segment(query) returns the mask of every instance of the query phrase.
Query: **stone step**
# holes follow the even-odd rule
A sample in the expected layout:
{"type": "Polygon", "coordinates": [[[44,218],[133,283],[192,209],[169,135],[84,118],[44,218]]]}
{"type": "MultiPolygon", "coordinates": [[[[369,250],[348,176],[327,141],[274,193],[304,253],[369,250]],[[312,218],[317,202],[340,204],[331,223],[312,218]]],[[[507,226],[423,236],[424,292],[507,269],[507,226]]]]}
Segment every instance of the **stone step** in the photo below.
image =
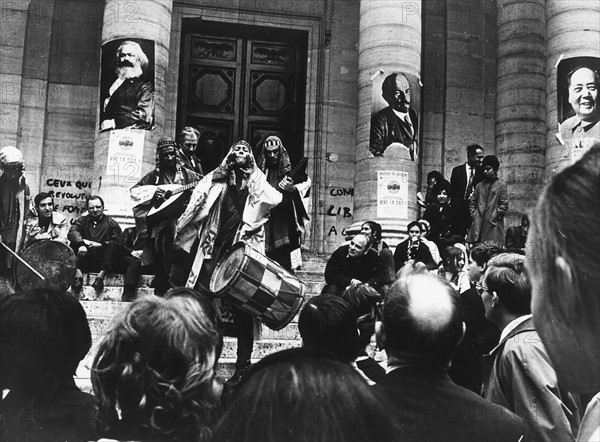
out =
{"type": "Polygon", "coordinates": [[[302,253],[302,265],[299,270],[296,271],[296,273],[300,272],[310,272],[317,273],[323,275],[328,258],[322,255],[311,254],[307,253],[302,253]]]}

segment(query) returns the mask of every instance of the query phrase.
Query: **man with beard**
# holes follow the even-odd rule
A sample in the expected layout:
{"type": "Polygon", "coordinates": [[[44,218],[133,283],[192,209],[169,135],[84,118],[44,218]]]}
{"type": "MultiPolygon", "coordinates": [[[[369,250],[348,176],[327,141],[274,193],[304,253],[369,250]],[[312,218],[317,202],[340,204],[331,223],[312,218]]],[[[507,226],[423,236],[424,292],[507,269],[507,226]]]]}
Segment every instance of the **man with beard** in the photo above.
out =
{"type": "Polygon", "coordinates": [[[192,127],[186,125],[180,132],[177,137],[177,142],[181,159],[183,166],[193,171],[202,176],[204,175],[200,160],[196,155],[196,151],[200,134],[199,131],[192,127]]]}
{"type": "Polygon", "coordinates": [[[18,252],[21,253],[33,243],[44,240],[52,240],[68,244],[69,223],[66,217],[59,213],[54,211],[54,200],[52,195],[46,192],[42,192],[34,197],[34,208],[29,213],[25,221],[25,232],[23,238],[23,242],[18,252]]]}
{"type": "Polygon", "coordinates": [[[569,95],[568,99],[575,114],[560,124],[559,132],[562,139],[563,143],[571,147],[590,148],[594,141],[600,141],[600,112],[597,105],[599,81],[599,77],[598,73],[587,67],[579,67],[573,71],[567,76],[569,95]]]}
{"type": "MultiPolygon", "coordinates": [[[[29,189],[23,176],[24,166],[24,159],[20,150],[12,146],[6,146],[0,150],[0,236],[4,244],[14,251],[21,240],[24,225],[23,220],[25,215],[28,211],[30,202],[29,189]]],[[[0,248],[0,276],[12,281],[14,264],[13,256],[1,246],[0,248]]]]}
{"type": "MultiPolygon", "coordinates": [[[[210,173],[196,186],[186,210],[177,222],[176,244],[195,256],[187,283],[188,287],[194,288],[211,297],[209,286],[210,280],[217,263],[234,243],[243,241],[263,253],[265,248],[264,237],[264,225],[267,221],[270,210],[282,201],[282,195],[268,183],[264,174],[256,165],[252,153],[252,147],[245,141],[241,140],[234,144],[219,167],[210,173]]],[[[254,338],[253,333],[254,320],[251,316],[231,305],[231,310],[238,340],[237,350],[236,371],[234,375],[228,382],[232,384],[238,383],[250,365],[254,338]]]]}
{"type": "Polygon", "coordinates": [[[268,221],[265,226],[266,255],[288,270],[292,271],[291,252],[300,247],[300,237],[304,231],[304,227],[309,218],[302,199],[310,189],[311,182],[304,170],[297,172],[295,177],[290,177],[291,165],[288,154],[280,139],[276,136],[268,136],[264,142],[261,154],[257,162],[260,169],[265,174],[270,185],[282,193],[283,199],[281,203],[272,210],[268,221]]]}
{"type": "Polygon", "coordinates": [[[151,129],[153,121],[154,105],[153,87],[152,83],[146,80],[145,76],[149,61],[138,43],[131,41],[125,41],[118,49],[116,55],[116,72],[117,78],[109,89],[107,95],[103,96],[101,104],[102,108],[100,130],[121,129],[127,127],[131,127],[139,129],[151,129]]]}
{"type": "Polygon", "coordinates": [[[399,143],[405,146],[409,151],[411,159],[414,160],[417,153],[418,122],[416,112],[410,108],[410,85],[405,75],[395,73],[387,76],[382,85],[382,96],[389,105],[377,113],[372,119],[369,149],[374,156],[382,156],[385,150],[393,143],[399,143]]]}
{"type": "MultiPolygon", "coordinates": [[[[184,209],[166,214],[162,218],[150,225],[146,221],[146,216],[149,210],[165,199],[166,190],[158,186],[169,184],[174,184],[183,186],[192,184],[200,178],[196,173],[182,166],[178,156],[176,143],[171,138],[162,138],[157,142],[156,159],[156,168],[144,176],[131,190],[131,197],[134,204],[133,208],[138,234],[145,238],[144,251],[142,257],[142,265],[154,265],[156,275],[153,284],[156,295],[161,296],[170,288],[184,286],[187,275],[184,270],[186,266],[186,254],[175,248],[173,242],[177,217],[184,209]]],[[[184,208],[188,195],[184,194],[181,197],[184,208]]]]}
{"type": "Polygon", "coordinates": [[[79,293],[83,285],[82,272],[100,271],[92,286],[100,292],[104,289],[104,278],[107,273],[113,271],[119,257],[122,231],[118,223],[110,217],[104,214],[104,201],[99,195],[91,195],[87,202],[88,214],[77,219],[69,231],[68,238],[77,256],[76,262],[77,272],[72,288],[74,292],[79,293]]]}

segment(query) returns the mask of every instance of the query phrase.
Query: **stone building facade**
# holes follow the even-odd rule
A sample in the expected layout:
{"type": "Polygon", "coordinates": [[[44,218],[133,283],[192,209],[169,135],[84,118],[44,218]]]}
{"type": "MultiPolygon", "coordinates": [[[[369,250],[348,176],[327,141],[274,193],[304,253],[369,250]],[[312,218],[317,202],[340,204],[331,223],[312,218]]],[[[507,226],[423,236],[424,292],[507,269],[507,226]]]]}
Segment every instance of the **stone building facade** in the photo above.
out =
{"type": "Polygon", "coordinates": [[[306,156],[313,186],[310,198],[312,220],[306,235],[305,248],[312,253],[329,253],[340,245],[348,228],[368,219],[378,219],[393,244],[403,235],[406,224],[420,214],[415,198],[428,171],[439,170],[448,178],[453,167],[465,161],[465,146],[477,143],[501,159],[500,177],[508,183],[511,202],[509,221],[516,221],[531,206],[546,179],[573,160],[570,148],[561,144],[556,136],[560,113],[557,74],[561,62],[578,57],[600,58],[600,4],[595,0],[467,0],[85,0],[1,0],[0,80],[1,92],[0,145],[16,145],[25,153],[27,177],[33,192],[54,190],[59,211],[74,218],[84,209],[85,196],[95,192],[105,197],[107,210],[126,224],[132,215],[127,190],[154,165],[155,145],[161,135],[173,136],[186,123],[217,131],[225,145],[241,137],[250,141],[271,131],[284,134],[293,160],[306,156]],[[140,131],[133,138],[143,146],[136,161],[124,163],[113,156],[117,134],[99,130],[102,47],[118,39],[141,39],[154,42],[154,130],[140,131]],[[380,99],[377,79],[392,72],[403,72],[413,80],[413,104],[419,118],[417,158],[389,155],[374,158],[368,150],[370,121],[375,98],[380,99]],[[403,208],[398,211],[381,206],[384,197],[403,208]]]}

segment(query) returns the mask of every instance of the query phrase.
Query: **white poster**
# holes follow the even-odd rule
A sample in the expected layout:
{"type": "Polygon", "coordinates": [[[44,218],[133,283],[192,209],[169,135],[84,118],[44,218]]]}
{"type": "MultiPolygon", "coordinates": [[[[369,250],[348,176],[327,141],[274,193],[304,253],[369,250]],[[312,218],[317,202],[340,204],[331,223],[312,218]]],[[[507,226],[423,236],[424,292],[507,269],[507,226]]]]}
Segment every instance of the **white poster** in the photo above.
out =
{"type": "Polygon", "coordinates": [[[138,182],[141,177],[145,130],[135,129],[123,129],[119,130],[112,130],[110,134],[108,150],[107,167],[106,171],[107,179],[112,180],[116,183],[134,184],[138,182]]]}
{"type": "Polygon", "coordinates": [[[377,218],[408,219],[408,172],[396,171],[378,171],[377,200],[377,218]]]}

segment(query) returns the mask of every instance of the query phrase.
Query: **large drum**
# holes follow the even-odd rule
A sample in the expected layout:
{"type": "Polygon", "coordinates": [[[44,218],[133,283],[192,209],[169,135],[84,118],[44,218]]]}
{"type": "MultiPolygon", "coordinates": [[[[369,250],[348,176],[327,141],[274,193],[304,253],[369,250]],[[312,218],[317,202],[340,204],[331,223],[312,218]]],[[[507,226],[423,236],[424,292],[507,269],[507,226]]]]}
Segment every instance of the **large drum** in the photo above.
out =
{"type": "Polygon", "coordinates": [[[228,301],[240,309],[251,315],[260,317],[266,326],[274,330],[281,330],[292,320],[300,308],[305,296],[306,287],[304,283],[277,263],[243,242],[238,242],[232,248],[217,264],[210,281],[210,290],[228,301]]]}
{"type": "Polygon", "coordinates": [[[39,272],[46,279],[43,281],[30,270],[21,262],[17,260],[16,271],[16,279],[21,289],[27,290],[40,287],[45,287],[52,288],[59,291],[66,291],[73,281],[76,273],[76,258],[72,249],[68,246],[60,242],[49,240],[42,240],[32,244],[22,253],[21,258],[39,272]]]}

